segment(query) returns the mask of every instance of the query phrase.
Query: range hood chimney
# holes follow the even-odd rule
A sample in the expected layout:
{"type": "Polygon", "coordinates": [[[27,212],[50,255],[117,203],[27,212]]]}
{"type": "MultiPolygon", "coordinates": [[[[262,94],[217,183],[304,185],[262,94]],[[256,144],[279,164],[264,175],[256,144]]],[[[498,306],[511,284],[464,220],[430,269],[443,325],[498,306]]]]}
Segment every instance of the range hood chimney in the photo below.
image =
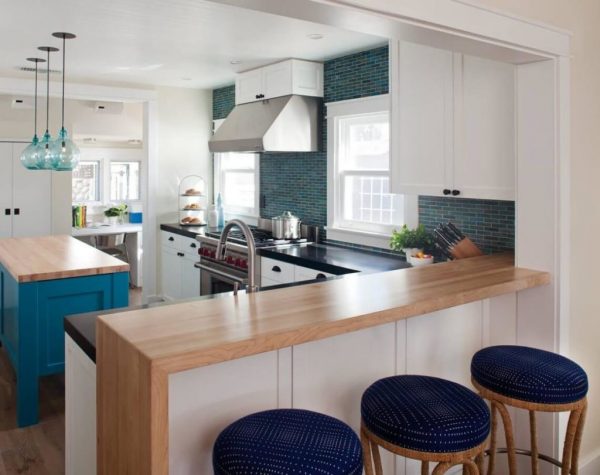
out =
{"type": "Polygon", "coordinates": [[[281,97],[239,105],[235,107],[209,141],[209,148],[211,152],[311,152],[319,151],[319,98],[295,95],[289,95],[281,97]]]}

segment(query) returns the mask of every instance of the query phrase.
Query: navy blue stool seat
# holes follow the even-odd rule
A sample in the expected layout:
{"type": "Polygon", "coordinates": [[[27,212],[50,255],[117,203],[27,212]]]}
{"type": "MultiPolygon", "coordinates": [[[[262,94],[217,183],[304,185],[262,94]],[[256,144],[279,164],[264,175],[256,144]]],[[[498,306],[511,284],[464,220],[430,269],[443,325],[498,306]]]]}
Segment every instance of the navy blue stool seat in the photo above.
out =
{"type": "MultiPolygon", "coordinates": [[[[371,450],[374,456],[376,473],[381,473],[378,447],[381,446],[397,454],[423,461],[423,472],[427,472],[429,462],[440,462],[443,466],[435,473],[442,473],[454,464],[465,464],[468,469],[474,472],[477,468],[471,459],[482,455],[486,441],[490,431],[490,411],[482,398],[468,388],[454,382],[434,377],[411,375],[403,375],[381,379],[372,384],[363,394],[361,405],[362,424],[361,435],[364,453],[371,450]]],[[[373,473],[370,466],[370,457],[365,454],[365,467],[367,474],[373,473]]]]}
{"type": "Polygon", "coordinates": [[[471,370],[473,380],[480,385],[499,394],[516,399],[543,404],[565,404],[577,401],[585,397],[588,390],[588,379],[584,370],[574,362],[560,355],[539,349],[520,346],[506,346],[485,347],[472,357],[471,370]]]}
{"type": "Polygon", "coordinates": [[[222,431],[215,442],[213,450],[213,466],[215,475],[265,475],[270,474],[360,475],[362,471],[362,461],[361,446],[358,437],[348,425],[332,417],[311,411],[295,409],[278,409],[251,414],[236,421],[222,431]]]}
{"type": "Polygon", "coordinates": [[[534,348],[511,345],[487,347],[477,352],[472,358],[471,367],[472,382],[482,396],[491,402],[492,412],[492,434],[490,444],[488,474],[493,473],[496,453],[508,453],[509,473],[515,475],[517,470],[516,455],[525,455],[531,457],[531,473],[535,475],[539,474],[539,460],[544,460],[562,468],[562,473],[576,475],[578,471],[578,461],[587,406],[588,379],[584,370],[574,362],[558,354],[534,348]],[[537,446],[537,434],[536,411],[549,412],[570,412],[569,421],[561,461],[546,455],[540,455],[537,446]],[[529,411],[531,450],[519,449],[515,447],[511,418],[506,406],[511,406],[529,411]],[[507,448],[497,448],[496,429],[499,413],[505,430],[507,444],[507,448]]]}

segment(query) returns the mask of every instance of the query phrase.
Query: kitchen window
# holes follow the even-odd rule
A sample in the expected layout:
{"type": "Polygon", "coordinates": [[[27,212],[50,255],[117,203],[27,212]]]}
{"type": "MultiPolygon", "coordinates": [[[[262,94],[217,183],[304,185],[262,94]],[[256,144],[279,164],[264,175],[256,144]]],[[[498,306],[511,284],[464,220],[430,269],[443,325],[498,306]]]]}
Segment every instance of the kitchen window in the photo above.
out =
{"type": "Polygon", "coordinates": [[[140,199],[140,162],[136,161],[112,161],[110,164],[110,197],[111,201],[134,201],[140,199]]]}
{"type": "Polygon", "coordinates": [[[328,238],[370,245],[388,247],[391,232],[405,223],[415,225],[417,208],[416,198],[389,193],[391,173],[390,168],[390,129],[388,95],[367,98],[327,104],[329,140],[328,149],[328,168],[329,186],[328,209],[328,238]]]}
{"type": "Polygon", "coordinates": [[[215,153],[215,196],[220,192],[222,197],[224,209],[227,214],[255,217],[259,217],[259,199],[258,195],[259,185],[259,155],[255,153],[245,153],[229,152],[229,153],[215,153]]]}
{"type": "Polygon", "coordinates": [[[72,203],[93,202],[101,202],[101,161],[94,161],[80,161],[79,165],[73,170],[72,177],[72,203]]]}

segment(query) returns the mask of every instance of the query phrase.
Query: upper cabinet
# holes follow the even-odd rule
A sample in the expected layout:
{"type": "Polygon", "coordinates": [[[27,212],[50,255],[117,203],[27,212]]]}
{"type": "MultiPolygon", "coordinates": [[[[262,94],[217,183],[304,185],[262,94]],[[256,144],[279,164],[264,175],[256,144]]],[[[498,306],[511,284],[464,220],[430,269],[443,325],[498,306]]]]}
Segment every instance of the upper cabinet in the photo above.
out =
{"type": "Polygon", "coordinates": [[[238,74],[236,78],[236,105],[251,102],[294,94],[319,97],[323,97],[323,63],[291,59],[246,72],[238,74]]]}
{"type": "Polygon", "coordinates": [[[449,51],[406,42],[394,42],[391,46],[392,131],[392,191],[396,193],[486,199],[515,200],[515,169],[516,165],[514,104],[515,98],[515,70],[513,65],[464,55],[449,51]]]}

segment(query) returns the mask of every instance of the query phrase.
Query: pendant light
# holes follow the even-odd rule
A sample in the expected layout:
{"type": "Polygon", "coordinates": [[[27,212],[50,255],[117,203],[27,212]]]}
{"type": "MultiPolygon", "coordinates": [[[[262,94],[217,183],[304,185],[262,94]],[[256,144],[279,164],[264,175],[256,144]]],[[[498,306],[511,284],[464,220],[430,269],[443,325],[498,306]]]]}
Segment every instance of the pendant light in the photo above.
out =
{"type": "Polygon", "coordinates": [[[39,58],[27,58],[27,61],[35,63],[35,80],[34,103],[34,132],[32,141],[25,149],[21,155],[20,160],[22,164],[25,168],[34,170],[38,168],[39,155],[41,154],[42,150],[39,144],[39,140],[37,134],[37,110],[38,76],[38,63],[45,62],[46,60],[39,58]]]}
{"type": "Polygon", "coordinates": [[[62,78],[62,109],[61,128],[56,138],[51,146],[52,152],[52,166],[55,171],[70,171],[77,167],[79,163],[80,153],[79,149],[69,137],[64,125],[65,95],[65,52],[66,40],[76,38],[75,34],[63,32],[55,32],[52,35],[63,40],[63,47],[62,51],[63,55],[62,78]]]}
{"type": "Polygon", "coordinates": [[[42,149],[38,159],[38,169],[51,170],[53,166],[53,160],[51,146],[51,137],[49,131],[49,87],[50,65],[50,53],[53,52],[59,51],[58,48],[47,46],[42,46],[37,49],[47,52],[47,77],[46,100],[46,130],[42,139],[39,145],[42,149]]]}

